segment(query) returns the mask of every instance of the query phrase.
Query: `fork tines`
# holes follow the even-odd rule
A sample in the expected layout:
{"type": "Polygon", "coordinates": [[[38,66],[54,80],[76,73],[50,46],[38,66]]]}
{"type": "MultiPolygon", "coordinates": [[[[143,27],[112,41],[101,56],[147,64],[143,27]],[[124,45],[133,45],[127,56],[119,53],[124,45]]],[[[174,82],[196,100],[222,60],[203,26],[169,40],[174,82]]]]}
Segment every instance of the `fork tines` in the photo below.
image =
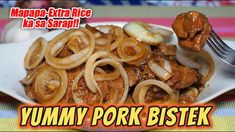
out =
{"type": "Polygon", "coordinates": [[[233,49],[231,49],[228,45],[223,42],[223,40],[221,40],[221,39],[212,29],[212,33],[211,31],[209,38],[208,37],[207,42],[210,47],[214,52],[216,55],[222,59],[225,59],[233,49]]]}

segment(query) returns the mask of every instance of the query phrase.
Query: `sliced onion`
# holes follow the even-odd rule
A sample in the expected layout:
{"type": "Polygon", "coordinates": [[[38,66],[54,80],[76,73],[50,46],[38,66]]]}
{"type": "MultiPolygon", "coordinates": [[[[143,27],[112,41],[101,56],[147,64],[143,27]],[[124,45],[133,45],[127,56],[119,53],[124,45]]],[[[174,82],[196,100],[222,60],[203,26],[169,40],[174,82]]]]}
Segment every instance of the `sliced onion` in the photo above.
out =
{"type": "MultiPolygon", "coordinates": [[[[110,52],[109,54],[111,58],[112,58],[121,63],[121,62],[125,62],[126,63],[134,66],[138,66],[142,64],[142,62],[144,62],[147,58],[151,56],[152,53],[151,48],[150,46],[144,43],[138,43],[139,46],[138,47],[132,47],[135,49],[139,49],[137,50],[142,52],[141,53],[137,53],[137,55],[135,56],[128,56],[127,53],[123,53],[125,52],[124,49],[120,49],[119,53],[116,53],[119,55],[114,55],[116,54],[110,52]],[[120,59],[118,56],[122,56],[120,59]],[[141,55],[143,56],[140,56],[141,55]]],[[[121,44],[118,47],[119,50],[119,47],[121,44]]],[[[122,47],[125,48],[125,46],[122,47]]],[[[134,44],[132,45],[134,46],[134,44]]]]}
{"type": "Polygon", "coordinates": [[[86,28],[94,34],[96,47],[95,46],[95,50],[108,50],[110,44],[112,40],[112,36],[109,31],[105,33],[97,29],[97,27],[93,27],[87,24],[86,27],[86,28]]]}
{"type": "Polygon", "coordinates": [[[79,80],[81,79],[84,73],[84,71],[81,71],[75,78],[73,81],[72,86],[72,91],[73,99],[75,103],[83,103],[83,100],[80,98],[80,94],[76,93],[75,91],[76,91],[79,80]]]}
{"type": "Polygon", "coordinates": [[[164,37],[169,37],[174,33],[172,31],[164,29],[164,28],[159,27],[155,26],[152,26],[148,29],[151,31],[155,33],[159,33],[164,37]]]}
{"type": "MultiPolygon", "coordinates": [[[[95,74],[95,80],[98,81],[104,81],[113,80],[117,79],[120,75],[120,74],[116,69],[114,72],[108,73],[106,73],[103,69],[102,73],[95,74]]],[[[99,70],[101,70],[100,68],[99,70]]]]}
{"type": "Polygon", "coordinates": [[[148,65],[150,69],[156,76],[162,80],[166,81],[167,80],[172,76],[172,74],[168,72],[168,71],[163,68],[158,64],[157,63],[152,61],[151,59],[148,63],[148,65]]]}
{"type": "Polygon", "coordinates": [[[165,29],[158,26],[149,25],[149,24],[141,22],[137,22],[139,23],[146,29],[151,32],[153,33],[160,34],[164,37],[169,37],[174,33],[172,31],[168,30],[165,29]]]}
{"type": "Polygon", "coordinates": [[[91,70],[93,65],[94,65],[95,61],[99,58],[104,58],[109,56],[109,53],[105,51],[99,51],[95,53],[91,56],[89,58],[86,62],[84,73],[84,78],[86,82],[87,86],[91,92],[96,93],[97,89],[94,86],[95,82],[96,84],[94,77],[92,79],[92,76],[94,76],[94,69],[93,71],[91,70]]]}
{"type": "Polygon", "coordinates": [[[105,33],[109,33],[113,36],[112,40],[113,38],[113,42],[109,45],[109,51],[112,51],[117,48],[117,47],[120,43],[124,37],[124,34],[123,29],[117,26],[105,25],[100,25],[102,26],[97,26],[96,28],[101,31],[105,33]]]}
{"type": "Polygon", "coordinates": [[[164,60],[164,70],[165,68],[168,72],[172,73],[172,69],[169,61],[165,59],[164,60]]]}
{"type": "Polygon", "coordinates": [[[150,46],[147,44],[141,43],[144,45],[144,49],[143,50],[145,54],[140,58],[136,60],[128,62],[127,63],[131,65],[138,66],[142,64],[146,59],[152,55],[152,51],[150,46]]]}
{"type": "Polygon", "coordinates": [[[105,51],[109,50],[109,46],[111,42],[112,36],[109,34],[103,34],[103,35],[97,38],[95,38],[95,43],[96,45],[95,50],[97,51],[101,51],[101,50],[105,51]]]}
{"type": "Polygon", "coordinates": [[[153,27],[147,24],[148,23],[138,22],[130,22],[128,23],[124,26],[124,28],[125,32],[129,35],[135,38],[140,41],[145,42],[151,45],[157,45],[159,43],[163,41],[162,35],[158,32],[153,32],[153,27]]]}
{"type": "Polygon", "coordinates": [[[179,53],[177,53],[176,55],[177,60],[182,64],[189,67],[193,68],[198,69],[198,70],[203,76],[202,80],[201,78],[201,83],[203,83],[203,84],[210,79],[214,72],[215,68],[214,62],[212,58],[208,52],[204,50],[203,50],[199,52],[185,52],[185,55],[183,55],[179,53]],[[177,55],[177,54],[178,54],[178,58],[177,55]]]}
{"type": "Polygon", "coordinates": [[[187,66],[191,68],[199,69],[200,65],[199,67],[199,64],[198,64],[192,60],[188,57],[187,57],[181,53],[180,52],[176,52],[176,57],[177,61],[183,65],[187,66]]]}
{"type": "Polygon", "coordinates": [[[45,63],[43,63],[34,69],[33,70],[33,71],[28,72],[27,76],[21,81],[22,83],[28,85],[32,84],[33,81],[37,75],[43,67],[47,66],[47,64],[45,63]]]}
{"type": "Polygon", "coordinates": [[[98,45],[102,45],[102,46],[106,45],[111,41],[109,39],[105,38],[97,38],[95,41],[96,44],[98,45]]]}
{"type": "MultiPolygon", "coordinates": [[[[107,64],[112,66],[119,71],[120,74],[123,80],[124,84],[124,91],[122,97],[122,98],[117,102],[121,104],[124,103],[127,97],[128,92],[129,90],[129,86],[128,77],[126,72],[122,65],[118,62],[114,60],[109,58],[105,58],[105,59],[100,60],[94,63],[94,65],[92,67],[91,71],[94,73],[94,71],[95,67],[101,64],[104,65],[104,64],[108,65],[107,64]]],[[[89,83],[93,83],[93,85],[97,90],[99,93],[101,97],[101,103],[103,100],[103,95],[101,90],[98,85],[95,81],[94,76],[94,74],[91,77],[91,79],[94,81],[89,83]]],[[[108,102],[111,103],[115,103],[113,102],[108,102]]]]}
{"type": "Polygon", "coordinates": [[[201,78],[201,83],[203,83],[203,84],[211,78],[213,74],[215,69],[215,65],[213,60],[211,56],[207,51],[203,50],[199,52],[194,53],[196,54],[190,54],[193,55],[189,57],[193,59],[192,60],[199,64],[200,66],[199,70],[198,68],[199,71],[203,76],[202,80],[201,78]]]}
{"type": "Polygon", "coordinates": [[[123,39],[120,43],[117,48],[118,55],[120,56],[123,61],[127,62],[136,60],[140,58],[144,55],[145,52],[144,45],[137,41],[136,39],[132,38],[125,38],[127,39],[123,39]],[[133,50],[135,53],[133,55],[129,53],[127,53],[127,50],[133,50]],[[130,48],[132,49],[127,49],[130,48]]]}
{"type": "Polygon", "coordinates": [[[145,80],[137,84],[135,88],[132,96],[135,102],[138,103],[145,103],[145,97],[148,90],[150,88],[153,86],[157,86],[157,87],[162,89],[168,93],[170,98],[170,102],[176,102],[176,97],[172,89],[165,83],[161,81],[150,79],[149,80],[145,80]]]}
{"type": "Polygon", "coordinates": [[[75,36],[71,38],[66,45],[69,49],[75,53],[81,50],[87,46],[88,44],[89,46],[89,40],[85,40],[88,39],[84,36],[81,36],[77,37],[79,36],[75,36]],[[86,39],[81,39],[84,38],[86,39]]]}
{"type": "Polygon", "coordinates": [[[43,39],[45,38],[39,37],[41,38],[36,39],[33,43],[29,48],[24,59],[24,65],[26,69],[30,69],[29,70],[34,68],[39,65],[42,61],[44,57],[46,48],[47,46],[47,40],[43,39]]]}
{"type": "Polygon", "coordinates": [[[103,33],[110,33],[111,31],[114,27],[113,25],[98,25],[100,26],[96,26],[96,30],[97,29],[103,33]]]}
{"type": "Polygon", "coordinates": [[[43,103],[46,104],[50,103],[51,104],[58,103],[63,97],[67,89],[68,79],[65,70],[60,70],[49,66],[45,66],[38,74],[35,79],[34,88],[36,99],[39,103],[43,103]]]}
{"type": "Polygon", "coordinates": [[[49,43],[45,53],[46,62],[52,66],[59,69],[71,69],[81,65],[82,64],[88,59],[94,50],[95,44],[94,40],[94,36],[90,31],[85,28],[79,28],[78,30],[72,29],[74,30],[69,30],[62,33],[57,36],[52,40],[49,43]],[[89,43],[88,47],[85,48],[81,50],[77,51],[72,55],[64,58],[59,58],[55,56],[58,55],[58,49],[60,52],[63,46],[72,38],[76,36],[84,36],[88,37],[89,43]]]}

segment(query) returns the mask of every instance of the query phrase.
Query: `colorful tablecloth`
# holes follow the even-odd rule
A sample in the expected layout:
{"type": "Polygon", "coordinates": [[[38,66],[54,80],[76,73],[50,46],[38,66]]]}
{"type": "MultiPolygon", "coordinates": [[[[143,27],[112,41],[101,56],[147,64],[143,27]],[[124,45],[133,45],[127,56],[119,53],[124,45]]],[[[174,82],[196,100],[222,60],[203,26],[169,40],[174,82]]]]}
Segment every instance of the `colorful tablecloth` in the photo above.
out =
{"type": "MultiPolygon", "coordinates": [[[[214,29],[219,35],[225,39],[235,40],[235,8],[227,7],[218,7],[214,8],[202,7],[198,8],[180,7],[177,8],[173,7],[171,8],[167,7],[148,7],[150,6],[142,7],[116,7],[118,6],[112,7],[113,6],[105,7],[100,6],[98,7],[92,7],[94,12],[94,16],[87,21],[90,22],[115,21],[134,21],[134,20],[163,25],[170,26],[176,15],[181,12],[189,10],[198,10],[202,12],[208,16],[210,22],[214,29]]],[[[211,102],[215,103],[217,107],[216,110],[213,114],[212,118],[213,122],[213,127],[204,130],[235,130],[235,91],[231,91],[227,93],[218,97],[211,102]]],[[[18,127],[17,122],[17,106],[21,103],[16,100],[6,95],[1,93],[0,96],[0,130],[23,130],[18,127]]],[[[9,20],[4,18],[0,18],[0,32],[4,24],[9,20]]],[[[29,129],[23,129],[26,130],[31,130],[29,129]]]]}

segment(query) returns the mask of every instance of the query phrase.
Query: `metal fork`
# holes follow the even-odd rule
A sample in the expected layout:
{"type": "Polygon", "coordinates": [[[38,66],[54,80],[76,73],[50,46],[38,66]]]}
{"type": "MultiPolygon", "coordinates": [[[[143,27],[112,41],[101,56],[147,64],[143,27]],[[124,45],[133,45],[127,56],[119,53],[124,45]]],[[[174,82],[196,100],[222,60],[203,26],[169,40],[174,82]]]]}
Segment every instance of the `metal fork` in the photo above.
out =
{"type": "Polygon", "coordinates": [[[234,68],[235,68],[235,50],[234,50],[225,43],[216,33],[212,30],[208,39],[207,38],[207,43],[210,48],[219,58],[223,62],[234,68]]]}

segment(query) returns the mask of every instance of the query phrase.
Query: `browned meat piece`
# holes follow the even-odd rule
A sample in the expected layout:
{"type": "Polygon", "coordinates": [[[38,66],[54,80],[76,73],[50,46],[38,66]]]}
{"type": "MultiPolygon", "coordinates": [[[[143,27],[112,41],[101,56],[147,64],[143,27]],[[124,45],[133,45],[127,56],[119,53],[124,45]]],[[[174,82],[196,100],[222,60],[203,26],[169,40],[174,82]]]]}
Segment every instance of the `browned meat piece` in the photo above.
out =
{"type": "MultiPolygon", "coordinates": [[[[175,57],[176,51],[176,47],[173,45],[167,45],[163,43],[161,43],[157,48],[153,50],[153,53],[149,60],[152,60],[157,63],[161,66],[163,67],[164,65],[164,60],[168,60],[170,62],[172,69],[172,77],[168,80],[165,82],[171,87],[177,89],[182,89],[190,86],[199,80],[199,73],[195,70],[185,66],[183,66],[177,63],[175,57]]],[[[141,80],[152,79],[157,79],[157,78],[154,74],[148,67],[147,65],[143,64],[140,69],[141,80]]]]}
{"type": "Polygon", "coordinates": [[[138,74],[139,71],[138,68],[130,66],[126,66],[125,69],[127,73],[129,82],[129,87],[133,87],[132,86],[136,85],[140,78],[140,76],[138,74]]]}
{"type": "MultiPolygon", "coordinates": [[[[84,69],[84,66],[80,66],[80,67],[75,68],[67,71],[68,81],[68,87],[66,92],[64,96],[60,102],[61,103],[74,103],[73,99],[72,90],[72,85],[73,81],[78,74],[84,69]]],[[[91,105],[95,103],[99,102],[99,96],[98,94],[94,94],[90,92],[86,86],[84,78],[79,79],[78,88],[75,92],[83,94],[81,96],[83,97],[84,103],[87,103],[91,105]],[[94,98],[91,99],[88,99],[89,96],[94,98]]]]}
{"type": "Polygon", "coordinates": [[[139,77],[140,75],[140,79],[141,81],[149,79],[156,79],[156,78],[155,74],[151,71],[146,63],[145,63],[141,65],[140,65],[139,69],[140,69],[138,72],[139,77]]]}
{"type": "Polygon", "coordinates": [[[191,104],[195,102],[198,95],[199,91],[197,88],[191,87],[189,88],[184,90],[180,93],[179,97],[179,101],[177,101],[181,104],[191,104]]]}
{"type": "MultiPolygon", "coordinates": [[[[79,93],[81,95],[80,97],[84,102],[85,103],[89,105],[93,105],[99,103],[100,97],[101,96],[97,93],[92,93],[88,88],[83,77],[79,80],[77,87],[79,88],[74,91],[74,92],[79,93]]],[[[80,66],[80,67],[75,68],[67,71],[68,79],[68,87],[65,95],[61,101],[59,102],[64,103],[74,103],[72,93],[72,85],[73,81],[78,74],[84,69],[84,66],[80,66]]],[[[109,89],[108,84],[108,83],[104,81],[100,81],[98,82],[97,82],[104,96],[104,100],[108,100],[109,89]]]]}
{"type": "MultiPolygon", "coordinates": [[[[109,81],[99,81],[97,82],[103,94],[104,98],[104,102],[108,103],[109,101],[113,99],[119,100],[122,96],[124,89],[123,82],[121,77],[118,77],[117,79],[109,81]]],[[[99,104],[100,96],[98,93],[93,93],[90,91],[89,90],[85,82],[84,78],[81,78],[78,83],[78,90],[77,88],[74,92],[78,93],[82,96],[80,96],[84,102],[85,103],[89,105],[99,104]]],[[[69,83],[68,81],[68,89],[65,95],[61,101],[61,103],[74,103],[72,93],[72,85],[73,81],[77,75],[81,72],[84,67],[85,66],[81,66],[67,71],[69,83]]],[[[130,85],[131,86],[135,85],[138,82],[139,78],[136,71],[138,69],[133,67],[128,66],[126,67],[125,67],[128,77],[130,85]]]]}
{"type": "Polygon", "coordinates": [[[160,53],[165,55],[166,56],[175,56],[176,54],[176,50],[177,50],[175,45],[168,45],[164,43],[160,43],[160,45],[158,46],[160,53]]]}
{"type": "Polygon", "coordinates": [[[124,85],[123,81],[121,77],[119,77],[116,79],[108,82],[108,87],[109,85],[110,91],[109,96],[110,100],[120,100],[122,98],[124,90],[124,85]]]}
{"type": "Polygon", "coordinates": [[[160,43],[158,47],[157,48],[153,50],[153,53],[150,59],[162,66],[163,66],[164,62],[164,59],[170,60],[174,59],[174,57],[176,54],[176,50],[177,50],[175,45],[168,45],[164,43],[160,43]]]}
{"type": "Polygon", "coordinates": [[[179,44],[181,47],[187,49],[195,51],[200,51],[203,47],[205,45],[206,41],[208,38],[211,31],[211,27],[206,16],[198,12],[194,11],[190,11],[190,12],[179,14],[181,15],[178,15],[173,23],[172,27],[178,38],[179,44]]]}
{"type": "MultiPolygon", "coordinates": [[[[77,91],[73,91],[80,94],[80,99],[81,97],[84,102],[85,103],[89,105],[91,105],[98,104],[100,99],[100,95],[98,93],[94,93],[90,92],[90,91],[87,86],[85,82],[84,78],[83,79],[82,77],[78,83],[78,89],[75,90],[77,91]]],[[[102,91],[104,91],[105,93],[107,86],[106,84],[106,88],[104,83],[103,86],[101,82],[101,87],[100,84],[98,85],[100,86],[102,91]],[[104,88],[105,90],[103,90],[104,88]]],[[[104,97],[106,97],[105,95],[104,97]]]]}
{"type": "Polygon", "coordinates": [[[180,65],[173,61],[169,62],[171,63],[172,71],[173,74],[171,78],[167,81],[166,82],[167,84],[173,88],[177,89],[181,89],[186,88],[190,86],[199,80],[200,75],[199,74],[197,71],[188,67],[180,65]]]}
{"type": "Polygon", "coordinates": [[[154,88],[150,88],[147,93],[145,98],[145,102],[147,103],[160,102],[158,103],[162,102],[162,103],[167,101],[170,97],[169,96],[164,90],[156,88],[157,87],[152,87],[154,88]]]}
{"type": "Polygon", "coordinates": [[[94,27],[90,26],[91,25],[86,24],[85,28],[86,28],[93,33],[100,33],[100,35],[104,35],[104,33],[94,27]]]}
{"type": "Polygon", "coordinates": [[[130,95],[129,95],[126,100],[125,103],[126,104],[134,104],[134,101],[130,95]]]}
{"type": "Polygon", "coordinates": [[[145,62],[140,65],[139,68],[138,74],[139,74],[141,82],[142,80],[153,79],[157,79],[157,78],[154,73],[150,70],[147,64],[147,61],[148,63],[150,59],[151,60],[157,63],[161,66],[163,67],[164,63],[164,59],[169,60],[173,60],[176,53],[176,46],[174,45],[168,45],[164,43],[160,43],[158,47],[157,47],[152,51],[152,55],[148,58],[145,61],[145,62]]]}
{"type": "Polygon", "coordinates": [[[98,51],[102,50],[106,50],[108,48],[108,44],[112,41],[112,35],[108,33],[104,33],[97,29],[95,28],[97,27],[93,27],[87,24],[85,27],[94,34],[95,38],[95,44],[96,42],[95,51],[98,50],[98,51]]]}
{"type": "Polygon", "coordinates": [[[62,58],[72,55],[74,53],[66,46],[64,46],[64,47],[57,57],[61,57],[62,58]]]}

